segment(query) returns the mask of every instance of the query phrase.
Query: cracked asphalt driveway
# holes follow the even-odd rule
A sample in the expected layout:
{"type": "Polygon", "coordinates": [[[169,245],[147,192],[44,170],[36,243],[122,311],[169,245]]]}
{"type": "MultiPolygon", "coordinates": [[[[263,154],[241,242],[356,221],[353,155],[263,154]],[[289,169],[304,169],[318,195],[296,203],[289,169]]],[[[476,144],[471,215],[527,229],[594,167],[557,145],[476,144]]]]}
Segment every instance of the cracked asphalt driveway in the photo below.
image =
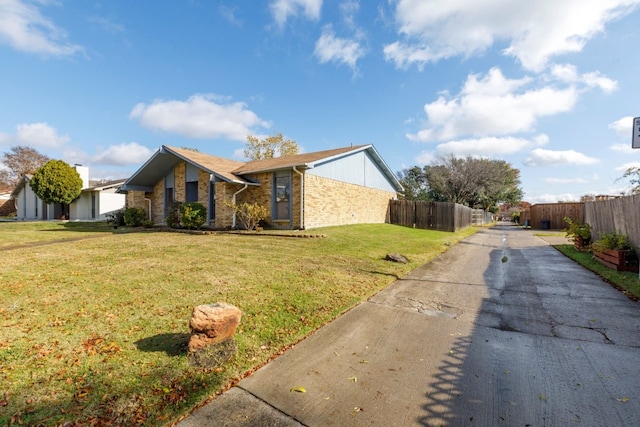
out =
{"type": "Polygon", "coordinates": [[[412,425],[437,426],[640,426],[640,305],[602,281],[599,277],[570,261],[531,231],[503,223],[467,238],[433,261],[417,269],[295,346],[180,423],[181,427],[205,425],[281,426],[412,425]],[[306,394],[290,392],[295,386],[304,386],[306,394]]]}

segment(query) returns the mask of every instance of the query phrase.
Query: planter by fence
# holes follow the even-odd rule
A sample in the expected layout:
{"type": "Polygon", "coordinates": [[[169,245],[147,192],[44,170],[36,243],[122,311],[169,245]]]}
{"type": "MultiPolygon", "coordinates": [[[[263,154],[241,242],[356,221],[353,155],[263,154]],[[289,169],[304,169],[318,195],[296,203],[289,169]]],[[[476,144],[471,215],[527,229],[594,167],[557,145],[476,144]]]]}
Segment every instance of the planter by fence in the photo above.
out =
{"type": "Polygon", "coordinates": [[[595,259],[602,264],[618,271],[627,271],[638,272],[638,265],[630,263],[633,260],[627,258],[632,256],[630,251],[624,250],[602,249],[604,250],[594,250],[593,254],[595,259]]]}

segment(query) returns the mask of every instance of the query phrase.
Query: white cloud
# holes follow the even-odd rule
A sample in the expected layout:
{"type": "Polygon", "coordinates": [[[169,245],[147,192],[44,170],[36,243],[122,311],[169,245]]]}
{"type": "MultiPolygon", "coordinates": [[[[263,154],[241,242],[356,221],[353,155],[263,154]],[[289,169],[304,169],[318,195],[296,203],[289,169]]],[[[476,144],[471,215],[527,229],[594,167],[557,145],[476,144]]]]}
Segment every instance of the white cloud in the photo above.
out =
{"type": "Polygon", "coordinates": [[[297,16],[301,12],[308,19],[315,21],[319,20],[323,0],[274,0],[269,7],[274,19],[279,28],[282,28],[285,24],[288,18],[297,16]]]}
{"type": "Polygon", "coordinates": [[[442,95],[435,101],[424,106],[427,117],[425,128],[414,134],[406,134],[410,140],[426,142],[451,139],[462,135],[485,136],[533,131],[538,118],[570,111],[576,103],[579,95],[578,90],[573,87],[563,89],[547,86],[522,90],[532,82],[530,78],[516,79],[506,79],[499,68],[493,68],[483,77],[476,75],[469,75],[460,93],[454,97],[442,95]]]}
{"type": "Polygon", "coordinates": [[[608,125],[609,129],[611,129],[621,138],[628,138],[630,142],[632,136],[633,120],[633,116],[625,116],[613,122],[608,125]]]}
{"type": "Polygon", "coordinates": [[[60,147],[71,140],[67,135],[59,135],[56,129],[50,126],[46,123],[42,123],[19,124],[16,128],[16,134],[14,135],[0,133],[0,145],[25,145],[37,148],[55,148],[60,147]]]}
{"type": "Polygon", "coordinates": [[[533,204],[540,203],[551,203],[564,202],[579,201],[581,197],[573,193],[568,193],[552,194],[546,193],[535,196],[529,197],[525,197],[526,201],[533,204]]]}
{"type": "Polygon", "coordinates": [[[428,165],[433,163],[437,160],[437,156],[433,153],[432,152],[422,151],[415,159],[418,165],[428,165]]]}
{"type": "Polygon", "coordinates": [[[544,166],[567,165],[591,165],[599,162],[598,158],[589,157],[574,150],[557,151],[538,148],[532,151],[529,156],[524,162],[525,165],[535,167],[544,166]]]}
{"type": "Polygon", "coordinates": [[[477,1],[459,0],[400,0],[396,3],[395,20],[403,41],[390,44],[385,47],[385,57],[400,68],[415,64],[420,67],[427,63],[454,56],[469,56],[481,53],[498,43],[507,43],[503,54],[514,57],[528,70],[542,71],[550,59],[563,54],[579,52],[590,39],[604,31],[606,24],[635,10],[640,2],[636,0],[564,0],[560,2],[549,0],[530,1],[494,0],[477,1]]]}
{"type": "Polygon", "coordinates": [[[615,171],[621,172],[625,172],[627,169],[631,168],[635,168],[640,167],[640,162],[629,162],[624,164],[623,164],[615,168],[615,171]]]}
{"type": "Polygon", "coordinates": [[[356,39],[340,38],[335,36],[331,25],[327,25],[323,28],[321,37],[316,41],[314,53],[321,63],[334,62],[340,64],[347,64],[355,73],[357,70],[357,61],[365,55],[365,49],[356,39]]]}
{"type": "Polygon", "coordinates": [[[98,154],[94,155],[91,161],[96,164],[109,165],[128,165],[144,163],[154,153],[150,149],[135,142],[129,142],[110,146],[103,150],[99,150],[98,154]]]}
{"type": "Polygon", "coordinates": [[[508,137],[489,137],[451,141],[437,145],[437,152],[444,154],[452,154],[456,156],[476,156],[485,157],[497,155],[506,155],[515,153],[531,147],[544,144],[549,139],[544,135],[540,135],[538,139],[530,140],[524,138],[508,137]]]}
{"type": "Polygon", "coordinates": [[[16,50],[53,56],[68,56],[84,50],[81,46],[69,42],[65,31],[57,26],[50,20],[43,16],[38,7],[24,0],[1,0],[0,5],[0,42],[9,45],[16,50]]]}
{"type": "Polygon", "coordinates": [[[225,20],[231,24],[239,27],[243,24],[242,20],[237,17],[237,6],[227,6],[221,3],[218,8],[219,13],[225,20]]]}
{"type": "Polygon", "coordinates": [[[598,88],[608,94],[618,89],[618,82],[602,75],[599,71],[582,74],[579,74],[576,66],[568,64],[551,66],[550,75],[563,82],[569,84],[578,84],[588,89],[593,88],[598,88]]]}
{"type": "Polygon", "coordinates": [[[350,27],[355,28],[355,15],[359,10],[360,6],[359,1],[355,0],[348,0],[338,5],[342,16],[343,21],[350,27]]]}
{"type": "Polygon", "coordinates": [[[271,124],[262,120],[242,102],[224,103],[217,101],[224,101],[221,97],[211,94],[198,94],[191,96],[187,101],[171,100],[167,101],[157,100],[150,104],[139,103],[131,111],[130,118],[138,119],[141,124],[149,129],[176,134],[189,138],[200,139],[208,139],[225,138],[238,141],[245,141],[248,134],[254,134],[253,128],[258,127],[268,128],[271,124]]]}
{"type": "Polygon", "coordinates": [[[614,144],[609,147],[612,151],[614,151],[625,154],[637,154],[638,150],[632,148],[631,143],[626,144],[622,144],[621,143],[617,144],[614,144]]]}
{"type": "Polygon", "coordinates": [[[583,178],[546,178],[545,181],[546,182],[550,184],[585,184],[589,182],[589,181],[583,178]]]}

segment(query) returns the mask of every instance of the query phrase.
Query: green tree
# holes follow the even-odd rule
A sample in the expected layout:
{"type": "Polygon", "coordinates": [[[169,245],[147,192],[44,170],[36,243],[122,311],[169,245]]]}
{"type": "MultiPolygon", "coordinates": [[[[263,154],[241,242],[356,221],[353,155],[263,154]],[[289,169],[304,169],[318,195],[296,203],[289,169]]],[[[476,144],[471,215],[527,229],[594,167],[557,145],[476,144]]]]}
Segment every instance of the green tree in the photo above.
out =
{"type": "Polygon", "coordinates": [[[635,166],[628,168],[620,179],[628,179],[630,184],[633,186],[630,190],[630,194],[640,194],[640,167],[635,166]]]}
{"type": "Polygon", "coordinates": [[[414,166],[414,167],[400,171],[397,175],[404,189],[404,196],[406,200],[429,200],[428,185],[424,170],[418,166],[414,166]]]}
{"type": "Polygon", "coordinates": [[[292,140],[285,140],[282,134],[278,132],[278,134],[261,139],[252,135],[248,135],[244,154],[248,159],[253,160],[269,159],[269,158],[290,156],[298,154],[299,150],[298,144],[292,140]]]}
{"type": "Polygon", "coordinates": [[[520,185],[520,173],[518,169],[512,168],[506,161],[474,158],[469,156],[465,158],[459,158],[452,156],[438,158],[438,164],[424,167],[428,189],[427,193],[430,200],[453,202],[472,207],[492,211],[497,211],[498,204],[506,202],[513,204],[518,203],[523,195],[520,185]]]}
{"type": "Polygon", "coordinates": [[[81,178],[75,169],[65,162],[60,160],[50,160],[35,171],[30,182],[31,187],[37,196],[47,204],[54,203],[69,204],[78,198],[81,193],[83,183],[81,178]]]}
{"type": "Polygon", "coordinates": [[[32,174],[49,160],[49,157],[28,146],[13,146],[0,157],[0,163],[4,164],[4,169],[0,170],[0,184],[4,184],[12,187],[16,185],[23,175],[32,174]]]}

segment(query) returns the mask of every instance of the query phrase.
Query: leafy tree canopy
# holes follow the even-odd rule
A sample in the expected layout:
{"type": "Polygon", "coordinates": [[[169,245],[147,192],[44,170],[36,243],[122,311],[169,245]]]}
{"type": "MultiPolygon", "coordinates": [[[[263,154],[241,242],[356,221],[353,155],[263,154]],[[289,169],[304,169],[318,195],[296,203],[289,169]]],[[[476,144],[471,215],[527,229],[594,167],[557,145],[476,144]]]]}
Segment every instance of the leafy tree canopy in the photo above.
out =
{"type": "Polygon", "coordinates": [[[404,171],[400,176],[400,180],[408,191],[408,199],[453,202],[472,207],[492,211],[497,211],[499,203],[517,204],[522,198],[523,194],[520,188],[520,173],[518,169],[512,168],[506,161],[474,158],[469,156],[464,158],[457,158],[452,155],[447,157],[440,157],[432,166],[425,166],[422,170],[417,166],[404,171]]]}
{"type": "Polygon", "coordinates": [[[48,162],[36,170],[30,182],[31,187],[37,196],[46,203],[56,203],[69,204],[80,196],[83,185],[81,178],[75,169],[65,162],[60,160],[49,160],[48,162]]]}
{"type": "Polygon", "coordinates": [[[49,157],[28,146],[13,146],[0,157],[0,162],[5,167],[0,172],[0,184],[4,184],[12,187],[16,185],[23,175],[32,174],[49,160],[49,157]]]}
{"type": "Polygon", "coordinates": [[[418,166],[415,166],[409,169],[405,169],[397,173],[398,178],[404,189],[404,196],[406,200],[429,200],[428,189],[428,184],[426,179],[426,175],[424,170],[418,166]]]}
{"type": "Polygon", "coordinates": [[[261,139],[252,135],[248,135],[246,145],[244,152],[245,157],[251,160],[257,160],[295,155],[299,153],[299,146],[294,140],[285,140],[282,134],[278,132],[278,134],[261,139]]]}
{"type": "Polygon", "coordinates": [[[620,179],[628,179],[630,183],[633,187],[629,190],[630,194],[640,194],[640,167],[635,166],[628,168],[620,179]]]}

